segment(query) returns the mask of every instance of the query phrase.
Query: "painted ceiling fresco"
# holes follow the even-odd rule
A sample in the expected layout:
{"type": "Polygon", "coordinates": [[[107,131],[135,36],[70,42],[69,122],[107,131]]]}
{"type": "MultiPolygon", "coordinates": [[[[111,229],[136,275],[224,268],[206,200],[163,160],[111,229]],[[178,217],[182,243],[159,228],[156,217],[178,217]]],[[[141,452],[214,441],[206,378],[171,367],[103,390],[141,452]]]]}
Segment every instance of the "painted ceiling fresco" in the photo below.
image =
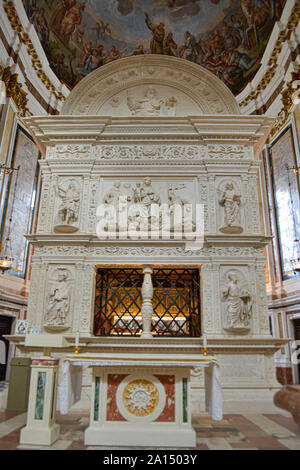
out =
{"type": "Polygon", "coordinates": [[[260,65],[260,61],[275,23],[281,15],[285,0],[80,0],[22,0],[30,22],[34,25],[51,67],[61,81],[71,88],[82,78],[97,68],[123,57],[142,54],[164,54],[189,60],[206,68],[218,76],[235,94],[239,93],[254,76],[260,65]]]}

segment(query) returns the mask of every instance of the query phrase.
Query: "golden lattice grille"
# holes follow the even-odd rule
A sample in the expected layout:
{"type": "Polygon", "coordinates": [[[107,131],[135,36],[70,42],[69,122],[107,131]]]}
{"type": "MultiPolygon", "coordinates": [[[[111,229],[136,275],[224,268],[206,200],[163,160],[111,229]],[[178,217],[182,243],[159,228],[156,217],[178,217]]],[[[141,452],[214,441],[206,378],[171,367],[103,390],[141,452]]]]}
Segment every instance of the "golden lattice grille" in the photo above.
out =
{"type": "MultiPolygon", "coordinates": [[[[200,282],[199,269],[165,267],[153,269],[152,279],[153,285],[153,310],[152,333],[159,336],[189,336],[196,337],[201,335],[200,320],[200,282]]],[[[143,281],[143,268],[98,268],[96,278],[96,289],[94,323],[94,334],[98,336],[123,335],[138,336],[142,331],[142,320],[141,309],[143,300],[141,292],[143,281]]]]}

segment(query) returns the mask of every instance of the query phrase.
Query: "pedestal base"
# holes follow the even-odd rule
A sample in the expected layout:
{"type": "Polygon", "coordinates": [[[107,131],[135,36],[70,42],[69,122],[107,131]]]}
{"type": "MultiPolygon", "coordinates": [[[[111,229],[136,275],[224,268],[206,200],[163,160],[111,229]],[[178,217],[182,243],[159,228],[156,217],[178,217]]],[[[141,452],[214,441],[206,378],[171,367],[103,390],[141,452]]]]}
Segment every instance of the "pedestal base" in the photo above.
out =
{"type": "Polygon", "coordinates": [[[133,426],[129,426],[128,423],[119,423],[115,426],[103,426],[102,428],[90,426],[90,427],[86,429],[84,439],[85,445],[92,446],[120,446],[163,447],[196,447],[196,434],[194,430],[190,428],[185,429],[182,427],[168,426],[150,425],[146,427],[133,426]]]}
{"type": "Polygon", "coordinates": [[[224,226],[218,229],[223,233],[228,234],[239,234],[243,232],[243,228],[240,226],[224,226]]]}
{"type": "Polygon", "coordinates": [[[20,435],[20,444],[23,445],[25,444],[30,445],[42,445],[49,446],[53,444],[58,438],[60,433],[60,426],[56,423],[50,428],[41,428],[34,426],[27,426],[21,430],[20,435]]]}
{"type": "Polygon", "coordinates": [[[54,359],[50,357],[44,356],[40,358],[33,359],[31,367],[31,375],[28,412],[27,413],[27,426],[21,430],[20,437],[20,444],[33,445],[40,445],[49,446],[55,442],[59,436],[60,426],[55,421],[56,398],[57,392],[58,359],[54,359]]]}
{"type": "Polygon", "coordinates": [[[73,233],[77,231],[78,231],[78,227],[66,224],[58,224],[60,225],[55,225],[54,230],[57,233],[73,233]]]}

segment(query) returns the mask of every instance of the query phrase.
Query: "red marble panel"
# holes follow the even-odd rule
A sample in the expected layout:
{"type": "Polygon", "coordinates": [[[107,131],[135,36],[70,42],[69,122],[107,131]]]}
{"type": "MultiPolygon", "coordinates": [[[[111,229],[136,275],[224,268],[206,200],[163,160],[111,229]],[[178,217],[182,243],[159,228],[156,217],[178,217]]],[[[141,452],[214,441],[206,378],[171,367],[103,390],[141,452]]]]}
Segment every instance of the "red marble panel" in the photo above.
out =
{"type": "Polygon", "coordinates": [[[175,422],[175,375],[155,375],[156,378],[161,382],[164,387],[166,395],[166,403],[164,409],[160,415],[156,420],[158,422],[175,422]]]}
{"type": "Polygon", "coordinates": [[[56,366],[59,364],[59,360],[54,360],[46,359],[48,360],[38,359],[33,359],[32,364],[32,366],[50,367],[56,366]]]}
{"type": "Polygon", "coordinates": [[[106,410],[107,412],[106,417],[107,421],[127,421],[121,414],[118,409],[116,401],[116,396],[118,387],[122,381],[129,374],[108,374],[107,381],[107,406],[106,410]]]}

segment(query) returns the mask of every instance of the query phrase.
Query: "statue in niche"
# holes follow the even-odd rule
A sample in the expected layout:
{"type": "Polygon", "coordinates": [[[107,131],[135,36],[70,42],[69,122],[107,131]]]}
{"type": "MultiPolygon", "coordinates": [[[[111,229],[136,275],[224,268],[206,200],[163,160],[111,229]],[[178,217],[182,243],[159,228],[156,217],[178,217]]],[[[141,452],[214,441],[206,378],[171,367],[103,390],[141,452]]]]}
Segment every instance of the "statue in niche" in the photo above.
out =
{"type": "Polygon", "coordinates": [[[67,320],[68,315],[70,310],[70,289],[68,275],[66,269],[59,269],[58,272],[57,279],[54,284],[50,291],[49,296],[48,306],[45,317],[45,327],[49,329],[65,329],[69,327],[67,320]]]}
{"type": "Polygon", "coordinates": [[[136,98],[131,95],[127,94],[127,105],[132,115],[145,116],[175,115],[177,101],[176,97],[172,96],[168,98],[159,99],[157,90],[156,90],[151,86],[145,90],[144,95],[140,98],[136,98]]]}
{"type": "Polygon", "coordinates": [[[61,200],[61,203],[59,207],[55,221],[55,225],[54,230],[57,232],[74,232],[78,230],[78,225],[77,227],[79,213],[79,209],[80,193],[77,183],[73,180],[71,180],[67,188],[63,189],[62,187],[58,186],[58,195],[61,200]]]}
{"type": "Polygon", "coordinates": [[[252,311],[252,301],[248,290],[241,287],[237,274],[233,272],[227,273],[227,287],[222,293],[222,301],[226,301],[226,314],[227,326],[226,330],[235,332],[245,331],[243,332],[249,331],[250,327],[249,328],[252,311]]]}
{"type": "Polygon", "coordinates": [[[230,233],[237,234],[242,232],[243,228],[239,224],[239,223],[241,196],[236,194],[233,183],[227,183],[224,190],[221,195],[219,200],[219,204],[224,208],[224,219],[225,225],[219,229],[224,233],[230,233]]]}

